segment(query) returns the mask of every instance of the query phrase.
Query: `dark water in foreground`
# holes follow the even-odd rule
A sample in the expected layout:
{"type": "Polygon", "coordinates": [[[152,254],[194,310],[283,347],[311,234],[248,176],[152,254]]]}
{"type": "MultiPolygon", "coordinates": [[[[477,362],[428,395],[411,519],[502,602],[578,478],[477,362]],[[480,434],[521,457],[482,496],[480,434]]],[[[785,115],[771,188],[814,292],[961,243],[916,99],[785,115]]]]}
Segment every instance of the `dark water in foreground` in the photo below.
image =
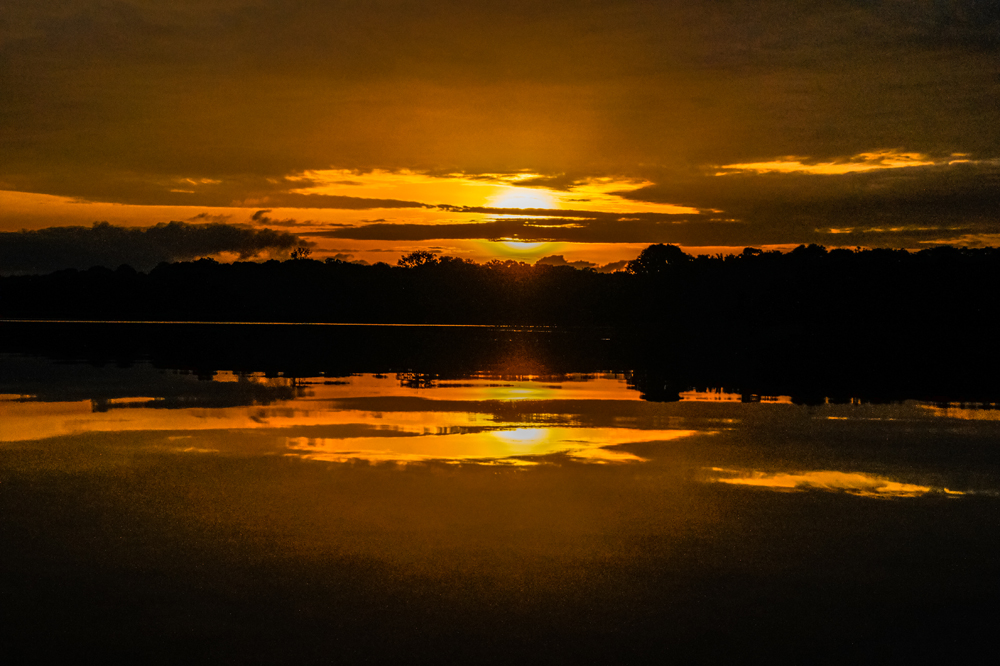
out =
{"type": "Polygon", "coordinates": [[[78,349],[45,355],[8,349],[0,357],[0,615],[0,647],[7,663],[296,663],[433,661],[437,663],[616,663],[769,661],[804,663],[956,661],[992,647],[1000,598],[1000,569],[994,547],[1000,519],[1000,411],[944,400],[794,404],[791,397],[671,383],[670,402],[654,402],[638,368],[605,368],[534,354],[519,332],[503,333],[516,343],[499,355],[454,348],[462,362],[432,367],[440,356],[387,362],[342,351],[326,358],[338,371],[284,372],[264,355],[223,358],[215,368],[201,352],[193,363],[160,351],[109,360],[78,349]]]}

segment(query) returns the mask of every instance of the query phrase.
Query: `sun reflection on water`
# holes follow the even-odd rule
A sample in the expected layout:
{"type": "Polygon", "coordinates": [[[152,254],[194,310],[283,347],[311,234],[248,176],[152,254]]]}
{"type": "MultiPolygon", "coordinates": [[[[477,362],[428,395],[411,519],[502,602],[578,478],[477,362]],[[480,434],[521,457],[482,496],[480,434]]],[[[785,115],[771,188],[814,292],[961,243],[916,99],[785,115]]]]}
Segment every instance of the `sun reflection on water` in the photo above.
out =
{"type": "Polygon", "coordinates": [[[507,444],[514,445],[536,445],[544,441],[549,433],[548,429],[532,428],[519,428],[514,430],[495,431],[491,434],[498,439],[507,444]]]}
{"type": "Polygon", "coordinates": [[[366,461],[371,463],[388,462],[444,461],[449,462],[492,462],[503,461],[514,464],[534,463],[538,458],[560,455],[582,462],[603,463],[642,462],[646,460],[631,452],[614,447],[618,445],[643,442],[665,442],[696,434],[694,430],[636,430],[612,428],[574,428],[570,427],[530,428],[515,428],[439,434],[424,433],[411,437],[362,437],[349,439],[333,438],[291,437],[287,439],[288,454],[308,459],[332,462],[366,461]]]}
{"type": "Polygon", "coordinates": [[[733,448],[696,446],[660,446],[695,434],[726,433],[716,439],[726,442],[751,427],[807,428],[818,437],[865,436],[873,422],[885,428],[944,418],[978,421],[977,428],[993,427],[999,410],[909,403],[895,405],[827,404],[806,409],[785,403],[785,397],[748,400],[742,394],[719,389],[683,391],[675,403],[650,403],[629,387],[625,373],[554,374],[539,362],[532,367],[529,349],[499,370],[454,377],[409,372],[297,378],[219,371],[205,376],[145,369],[145,384],[96,383],[92,393],[80,387],[39,388],[39,396],[7,389],[0,398],[0,444],[20,446],[47,439],[57,448],[70,441],[85,442],[79,460],[97,460],[93,445],[131,456],[140,452],[235,456],[271,455],[332,462],[429,462],[532,465],[577,461],[591,463],[647,463],[646,469],[669,464],[710,471],[712,482],[785,491],[823,490],[870,497],[913,497],[929,494],[956,495],[945,484],[979,494],[989,489],[965,485],[965,480],[929,475],[906,466],[879,466],[881,476],[858,472],[833,460],[818,471],[806,471],[814,465],[802,459],[792,471],[757,471],[764,466],[746,462],[748,457],[765,455],[766,445],[733,448]]]}

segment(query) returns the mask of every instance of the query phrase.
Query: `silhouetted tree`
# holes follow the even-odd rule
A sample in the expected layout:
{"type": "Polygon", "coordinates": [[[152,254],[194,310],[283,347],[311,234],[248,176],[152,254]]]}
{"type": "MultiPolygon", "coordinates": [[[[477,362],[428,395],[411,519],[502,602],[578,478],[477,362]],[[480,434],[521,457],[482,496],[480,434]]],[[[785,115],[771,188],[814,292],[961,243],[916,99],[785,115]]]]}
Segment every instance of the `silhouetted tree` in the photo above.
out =
{"type": "Polygon", "coordinates": [[[425,265],[434,265],[440,263],[436,254],[428,251],[419,250],[411,253],[400,258],[397,263],[398,266],[406,268],[412,268],[425,265]]]}
{"type": "Polygon", "coordinates": [[[668,266],[682,265],[692,261],[693,257],[683,252],[679,247],[672,245],[656,244],[648,247],[642,251],[637,259],[629,262],[626,268],[627,272],[638,275],[652,275],[664,272],[668,266]]]}

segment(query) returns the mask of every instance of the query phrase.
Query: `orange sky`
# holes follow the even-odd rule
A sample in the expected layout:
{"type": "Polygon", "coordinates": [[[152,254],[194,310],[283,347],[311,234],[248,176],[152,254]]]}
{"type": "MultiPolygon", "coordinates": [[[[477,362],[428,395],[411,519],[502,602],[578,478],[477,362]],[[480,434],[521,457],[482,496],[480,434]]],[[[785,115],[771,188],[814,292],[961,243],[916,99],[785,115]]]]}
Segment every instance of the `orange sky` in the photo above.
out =
{"type": "Polygon", "coordinates": [[[652,242],[676,243],[694,254],[815,242],[830,246],[995,245],[1000,237],[1000,57],[1000,9],[977,1],[804,4],[785,0],[748,3],[619,1],[614,3],[418,2],[331,3],[307,0],[290,6],[273,0],[120,0],[108,3],[39,1],[6,3],[0,24],[0,262],[19,230],[109,222],[120,226],[146,226],[175,220],[285,230],[314,245],[315,256],[394,263],[401,254],[420,248],[475,259],[510,257],[531,262],[548,255],[600,265],[631,258],[652,242]]]}

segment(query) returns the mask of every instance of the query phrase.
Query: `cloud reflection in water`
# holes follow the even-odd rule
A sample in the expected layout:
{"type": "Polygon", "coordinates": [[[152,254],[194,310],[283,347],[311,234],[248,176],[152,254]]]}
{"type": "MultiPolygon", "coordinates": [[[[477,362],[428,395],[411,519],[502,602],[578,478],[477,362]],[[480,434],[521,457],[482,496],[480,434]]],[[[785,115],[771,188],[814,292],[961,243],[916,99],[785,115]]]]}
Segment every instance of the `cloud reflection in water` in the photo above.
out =
{"type": "Polygon", "coordinates": [[[516,428],[392,438],[373,437],[352,439],[296,437],[288,438],[287,445],[292,454],[308,459],[332,462],[364,461],[373,462],[412,462],[433,460],[452,462],[491,462],[502,461],[509,464],[534,464],[537,458],[561,453],[579,461],[597,463],[644,462],[644,458],[629,452],[610,448],[620,444],[672,440],[695,434],[694,430],[638,430],[609,428],[577,428],[563,427],[541,428],[516,428]]]}
{"type": "Polygon", "coordinates": [[[537,465],[542,462],[642,463],[647,473],[666,471],[674,479],[683,469],[702,479],[707,469],[713,482],[778,490],[823,490],[868,497],[906,497],[959,494],[945,487],[960,488],[968,494],[992,493],[996,486],[990,463],[977,465],[975,477],[958,471],[966,458],[992,452],[1000,424],[996,409],[973,409],[963,403],[936,405],[912,402],[881,405],[859,403],[797,406],[782,396],[745,402],[741,393],[719,389],[683,391],[676,402],[645,402],[623,375],[609,374],[427,376],[421,383],[379,374],[309,377],[274,377],[218,371],[204,376],[165,371],[141,364],[128,368],[46,364],[30,359],[6,357],[0,396],[0,447],[47,452],[47,457],[24,457],[21,462],[82,470],[162,453],[251,457],[270,456],[337,463],[430,462],[518,465],[537,465]],[[859,461],[880,476],[858,472],[859,461]]]}
{"type": "Polygon", "coordinates": [[[771,473],[739,471],[713,467],[712,471],[721,474],[734,475],[713,479],[721,483],[751,486],[786,491],[817,490],[835,491],[855,495],[869,497],[916,497],[931,493],[942,493],[946,495],[962,495],[966,493],[943,488],[898,482],[887,478],[868,474],[833,471],[829,470],[797,473],[771,473]]]}

